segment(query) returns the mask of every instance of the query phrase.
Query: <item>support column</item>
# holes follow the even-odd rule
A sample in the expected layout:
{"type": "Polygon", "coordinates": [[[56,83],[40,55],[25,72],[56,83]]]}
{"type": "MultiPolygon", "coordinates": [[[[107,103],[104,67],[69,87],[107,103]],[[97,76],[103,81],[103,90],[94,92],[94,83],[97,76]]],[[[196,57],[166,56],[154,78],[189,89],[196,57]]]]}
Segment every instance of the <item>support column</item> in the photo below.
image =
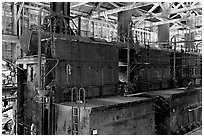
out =
{"type": "MultiPolygon", "coordinates": [[[[23,83],[25,82],[25,78],[24,71],[20,70],[22,69],[17,69],[17,82],[18,80],[17,87],[17,134],[19,135],[23,135],[23,131],[24,127],[23,127],[22,123],[24,123],[23,114],[24,114],[23,110],[25,109],[23,109],[24,103],[24,87],[23,83]]],[[[23,68],[23,64],[20,64],[19,67],[22,68],[23,68]]]]}

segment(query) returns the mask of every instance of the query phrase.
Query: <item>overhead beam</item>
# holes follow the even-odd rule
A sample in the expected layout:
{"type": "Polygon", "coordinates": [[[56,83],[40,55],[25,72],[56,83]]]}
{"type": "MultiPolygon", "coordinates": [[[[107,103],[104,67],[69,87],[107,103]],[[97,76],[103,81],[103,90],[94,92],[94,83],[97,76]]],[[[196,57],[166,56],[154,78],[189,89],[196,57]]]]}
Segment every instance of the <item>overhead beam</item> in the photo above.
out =
{"type": "MultiPolygon", "coordinates": [[[[174,10],[170,10],[168,13],[169,15],[172,14],[184,12],[188,11],[202,8],[202,5],[195,5],[197,6],[193,6],[188,8],[183,8],[174,10]]],[[[157,17],[162,17],[162,15],[166,12],[162,12],[160,13],[155,14],[152,16],[157,17]]],[[[144,17],[142,16],[140,17],[139,17],[132,21],[136,21],[146,18],[151,18],[147,16],[148,17],[144,17]]]]}
{"type": "Polygon", "coordinates": [[[159,3],[155,3],[153,7],[145,14],[142,16],[138,18],[133,19],[133,21],[139,21],[135,24],[136,26],[142,23],[148,14],[154,14],[152,13],[159,5],[159,3]]]}
{"type": "Polygon", "coordinates": [[[200,2],[193,2],[192,5],[193,6],[197,4],[198,3],[200,2]]]}
{"type": "MultiPolygon", "coordinates": [[[[184,12],[197,9],[202,8],[202,5],[195,5],[197,6],[193,6],[188,8],[185,8],[187,7],[175,10],[171,10],[170,9],[169,14],[173,14],[177,13],[184,12]]],[[[154,14],[157,16],[162,16],[163,12],[161,13],[154,14]]]]}
{"type": "Polygon", "coordinates": [[[113,2],[109,2],[111,5],[117,8],[121,7],[119,6],[113,2]]]}
{"type": "Polygon", "coordinates": [[[172,2],[170,2],[169,5],[169,10],[173,9],[173,7],[175,7],[174,3],[172,2]]]}
{"type": "Polygon", "coordinates": [[[70,8],[74,8],[80,6],[87,4],[89,2],[83,2],[70,6],[70,8]]]}
{"type": "MultiPolygon", "coordinates": [[[[151,12],[151,14],[149,11],[145,11],[141,9],[138,10],[142,11],[147,13],[142,15],[145,17],[147,14],[150,14],[154,17],[161,21],[165,20],[164,19],[160,17],[155,16],[155,13],[151,12]]],[[[145,19],[144,17],[143,20],[145,19]]]]}
{"type": "Polygon", "coordinates": [[[92,9],[89,14],[88,13],[89,18],[93,18],[91,17],[93,13],[99,15],[101,9],[100,8],[100,7],[102,3],[103,2],[97,2],[92,9]],[[93,12],[96,11],[96,13],[93,12]]]}
{"type": "Polygon", "coordinates": [[[42,7],[50,7],[50,4],[43,2],[29,2],[37,5],[38,5],[42,7]]]}
{"type": "Polygon", "coordinates": [[[179,7],[180,5],[181,7],[181,3],[177,4],[179,5],[176,5],[174,9],[178,9],[179,7]]]}
{"type": "MultiPolygon", "coordinates": [[[[132,4],[130,5],[125,6],[117,8],[110,10],[104,11],[99,13],[99,16],[103,16],[104,14],[107,15],[113,14],[116,13],[123,11],[125,11],[134,9],[144,6],[146,6],[154,3],[138,3],[133,5],[132,4]]],[[[98,17],[98,14],[94,14],[90,17],[94,18],[98,17]]]]}
{"type": "Polygon", "coordinates": [[[139,10],[140,9],[135,9],[136,12],[143,16],[146,14],[144,12],[139,10]]]}
{"type": "MultiPolygon", "coordinates": [[[[87,16],[90,14],[81,12],[78,11],[72,10],[70,11],[72,15],[80,15],[85,17],[89,17],[87,16]]],[[[112,20],[117,20],[117,17],[115,16],[108,15],[108,18],[112,20]]],[[[93,11],[94,14],[98,12],[95,12],[93,11]]]]}
{"type": "MultiPolygon", "coordinates": [[[[148,28],[149,27],[157,26],[165,24],[173,23],[182,21],[186,21],[188,18],[189,17],[186,17],[177,19],[162,21],[163,22],[149,23],[144,26],[148,28]]],[[[145,27],[141,25],[139,26],[137,27],[145,27]]]]}
{"type": "Polygon", "coordinates": [[[160,1],[159,5],[162,9],[164,12],[166,9],[162,3],[160,1]]]}
{"type": "Polygon", "coordinates": [[[159,4],[158,3],[154,4],[154,6],[147,12],[152,12],[157,8],[159,4]]]}

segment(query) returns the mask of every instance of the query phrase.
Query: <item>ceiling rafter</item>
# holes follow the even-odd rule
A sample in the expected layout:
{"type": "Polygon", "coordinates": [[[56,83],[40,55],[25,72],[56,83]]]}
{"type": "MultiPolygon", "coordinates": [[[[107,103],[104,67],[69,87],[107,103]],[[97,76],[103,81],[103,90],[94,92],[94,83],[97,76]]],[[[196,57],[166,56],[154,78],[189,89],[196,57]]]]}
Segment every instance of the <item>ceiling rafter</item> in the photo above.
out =
{"type": "Polygon", "coordinates": [[[135,9],[136,12],[143,16],[146,14],[142,11],[143,10],[138,9],[135,9]]]}
{"type": "Polygon", "coordinates": [[[186,4],[185,6],[184,2],[181,2],[181,4],[183,8],[187,9],[186,4]]]}
{"type": "MultiPolygon", "coordinates": [[[[150,13],[151,14],[153,14],[153,12],[159,5],[159,3],[155,3],[153,7],[145,14],[142,16],[141,15],[142,19],[141,17],[135,25],[136,26],[142,23],[146,17],[146,15],[150,13]]],[[[134,19],[135,22],[137,19],[134,19]]]]}
{"type": "MultiPolygon", "coordinates": [[[[103,13],[101,12],[99,15],[100,16],[104,15],[104,14],[107,15],[117,13],[123,11],[135,9],[143,6],[151,5],[153,3],[139,3],[132,5],[132,4],[125,6],[117,8],[111,10],[103,11],[103,13]]],[[[97,15],[99,14],[94,14],[93,13],[92,18],[95,18],[99,16],[97,15]]]]}
{"type": "Polygon", "coordinates": [[[100,11],[100,6],[101,6],[103,2],[97,2],[88,15],[89,16],[90,16],[91,18],[92,14],[96,14],[99,15],[100,11]],[[96,13],[93,12],[96,11],[96,13]]]}
{"type": "Polygon", "coordinates": [[[29,3],[35,4],[42,7],[48,7],[51,6],[47,3],[43,2],[31,2],[29,3]]]}
{"type": "Polygon", "coordinates": [[[192,6],[194,6],[200,2],[194,2],[193,1],[192,6]]]}
{"type": "Polygon", "coordinates": [[[88,3],[89,2],[83,2],[70,6],[70,8],[74,8],[80,6],[82,6],[88,3]]]}
{"type": "Polygon", "coordinates": [[[109,2],[111,5],[117,8],[121,7],[113,2],[109,2]]]}
{"type": "MultiPolygon", "coordinates": [[[[188,11],[197,9],[202,8],[202,5],[198,5],[190,7],[186,8],[183,8],[174,10],[170,10],[168,14],[171,15],[169,14],[174,14],[188,11]]],[[[163,12],[159,13],[158,13],[153,16],[161,17],[164,13],[165,12],[163,12]]]]}
{"type": "MultiPolygon", "coordinates": [[[[161,22],[152,23],[146,24],[146,27],[150,27],[157,26],[165,24],[173,23],[177,22],[176,23],[183,21],[185,21],[189,18],[188,17],[184,17],[182,18],[176,19],[163,21],[161,22]]],[[[138,27],[140,27],[139,25],[138,27]]]]}
{"type": "Polygon", "coordinates": [[[173,2],[170,2],[169,5],[168,10],[171,10],[173,6],[175,6],[173,2]]]}
{"type": "Polygon", "coordinates": [[[155,4],[154,5],[148,12],[152,12],[160,5],[157,3],[155,4]]]}
{"type": "Polygon", "coordinates": [[[176,9],[178,9],[181,5],[181,3],[180,3],[176,5],[175,8],[176,9]]]}
{"type": "Polygon", "coordinates": [[[177,13],[171,17],[169,18],[172,19],[177,16],[178,16],[178,13],[177,13]]]}
{"type": "Polygon", "coordinates": [[[196,10],[192,10],[197,14],[195,15],[200,15],[196,10]]]}
{"type": "Polygon", "coordinates": [[[163,11],[166,11],[166,9],[164,5],[160,2],[159,3],[160,8],[161,7],[163,11]]]}
{"type": "Polygon", "coordinates": [[[155,16],[155,13],[151,12],[151,14],[149,11],[145,11],[141,9],[138,9],[147,13],[145,15],[149,13],[153,16],[151,17],[154,17],[161,21],[164,21],[166,19],[159,17],[155,16]]]}
{"type": "MultiPolygon", "coordinates": [[[[155,14],[153,12],[159,5],[159,3],[155,3],[153,7],[148,11],[146,11],[146,14],[142,14],[144,15],[140,17],[142,18],[138,19],[136,17],[135,21],[140,20],[141,20],[145,19],[148,14],[155,14]]],[[[143,9],[138,9],[141,10],[143,9]]]]}

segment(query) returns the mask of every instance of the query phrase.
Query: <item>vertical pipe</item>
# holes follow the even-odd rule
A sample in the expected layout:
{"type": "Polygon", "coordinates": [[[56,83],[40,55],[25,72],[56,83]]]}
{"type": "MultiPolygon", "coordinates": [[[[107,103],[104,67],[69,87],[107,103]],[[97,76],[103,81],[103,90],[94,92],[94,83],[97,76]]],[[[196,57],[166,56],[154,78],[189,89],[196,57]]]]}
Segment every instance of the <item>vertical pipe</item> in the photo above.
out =
{"type": "Polygon", "coordinates": [[[95,37],[94,34],[94,21],[92,22],[93,26],[93,39],[95,37]]]}
{"type": "Polygon", "coordinates": [[[53,110],[52,112],[53,108],[53,96],[51,93],[51,96],[49,98],[49,116],[48,125],[49,123],[48,127],[49,125],[48,132],[49,130],[48,134],[51,135],[52,135],[52,133],[53,125],[52,127],[53,121],[52,123],[53,119],[53,112],[52,114],[53,110]]]}
{"type": "MultiPolygon", "coordinates": [[[[41,66],[42,68],[41,63],[41,16],[42,8],[40,8],[38,16],[38,95],[39,93],[41,96],[42,91],[41,93],[42,89],[42,83],[41,70],[41,66]]],[[[41,126],[42,124],[41,129],[41,133],[44,134],[44,126],[43,128],[44,124],[44,99],[42,96],[41,100],[42,98],[42,108],[41,112],[42,110],[42,115],[41,115],[42,117],[41,126]]]]}
{"type": "Polygon", "coordinates": [[[103,25],[104,24],[100,23],[101,28],[100,32],[101,30],[101,34],[100,38],[103,39],[103,25]]]}
{"type": "Polygon", "coordinates": [[[6,12],[5,8],[6,10],[6,6],[5,2],[2,3],[3,9],[3,19],[2,17],[3,21],[3,27],[2,30],[3,28],[3,33],[6,33],[6,12]]]}
{"type": "Polygon", "coordinates": [[[81,17],[78,17],[78,36],[82,35],[81,34],[81,17]]]}
{"type": "Polygon", "coordinates": [[[31,20],[30,9],[28,9],[28,27],[29,31],[31,27],[30,24],[31,20]]]}
{"type": "Polygon", "coordinates": [[[39,11],[38,18],[38,90],[41,91],[41,86],[42,88],[41,81],[42,81],[41,74],[41,17],[42,7],[39,11]]]}
{"type": "MultiPolygon", "coordinates": [[[[70,16],[70,2],[66,2],[66,11],[65,15],[70,16]]],[[[67,19],[68,28],[70,28],[70,21],[71,20],[67,19]]],[[[71,30],[70,29],[70,31],[71,31],[71,30]]]]}
{"type": "Polygon", "coordinates": [[[13,34],[16,35],[17,35],[17,22],[16,17],[17,11],[17,7],[14,3],[13,1],[12,5],[13,3],[13,13],[12,11],[13,17],[13,34]]]}
{"type": "Polygon", "coordinates": [[[19,29],[18,34],[19,38],[21,35],[21,17],[19,15],[18,26],[18,31],[19,29]]]}
{"type": "Polygon", "coordinates": [[[41,100],[42,104],[41,113],[41,134],[44,135],[45,134],[44,129],[44,97],[42,95],[41,100]]]}
{"type": "MultiPolygon", "coordinates": [[[[23,82],[25,81],[24,77],[25,79],[24,73],[21,69],[17,69],[17,115],[18,113],[17,117],[16,122],[17,120],[17,134],[19,135],[23,135],[23,126],[18,123],[22,123],[24,122],[22,118],[23,118],[23,108],[22,110],[24,103],[24,91],[23,82]]],[[[19,68],[23,68],[23,64],[19,64],[19,68]]]]}
{"type": "Polygon", "coordinates": [[[174,45],[174,49],[173,62],[173,80],[176,80],[176,37],[174,37],[174,43],[175,41],[174,45]]]}
{"type": "Polygon", "coordinates": [[[129,88],[129,84],[130,76],[129,78],[130,73],[129,75],[130,71],[130,49],[129,45],[130,47],[129,43],[130,45],[129,40],[130,36],[129,33],[129,25],[128,28],[128,36],[127,41],[128,39],[127,43],[128,41],[127,50],[127,84],[129,88]]]}
{"type": "Polygon", "coordinates": [[[17,111],[15,109],[15,117],[14,115],[15,123],[15,127],[14,132],[16,136],[17,134],[18,129],[17,122],[17,111]]]}
{"type": "Polygon", "coordinates": [[[24,13],[25,11],[23,7],[22,12],[22,34],[25,28],[25,20],[24,13]]]}

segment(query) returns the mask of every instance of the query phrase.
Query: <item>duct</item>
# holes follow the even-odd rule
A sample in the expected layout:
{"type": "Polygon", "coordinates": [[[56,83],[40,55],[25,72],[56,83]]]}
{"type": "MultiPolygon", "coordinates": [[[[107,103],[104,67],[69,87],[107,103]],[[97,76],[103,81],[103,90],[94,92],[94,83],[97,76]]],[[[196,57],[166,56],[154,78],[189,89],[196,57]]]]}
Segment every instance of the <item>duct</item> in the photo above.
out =
{"type": "Polygon", "coordinates": [[[132,15],[133,12],[130,10],[131,11],[127,11],[119,12],[118,15],[118,34],[119,40],[123,42],[127,42],[128,41],[128,37],[129,37],[131,41],[133,38],[131,29],[132,15]]]}
{"type": "MultiPolygon", "coordinates": [[[[161,43],[168,43],[169,41],[169,32],[170,28],[169,30],[169,24],[165,24],[163,25],[159,25],[158,28],[158,42],[161,43]]],[[[163,46],[167,45],[165,44],[161,45],[163,46]]]]}

